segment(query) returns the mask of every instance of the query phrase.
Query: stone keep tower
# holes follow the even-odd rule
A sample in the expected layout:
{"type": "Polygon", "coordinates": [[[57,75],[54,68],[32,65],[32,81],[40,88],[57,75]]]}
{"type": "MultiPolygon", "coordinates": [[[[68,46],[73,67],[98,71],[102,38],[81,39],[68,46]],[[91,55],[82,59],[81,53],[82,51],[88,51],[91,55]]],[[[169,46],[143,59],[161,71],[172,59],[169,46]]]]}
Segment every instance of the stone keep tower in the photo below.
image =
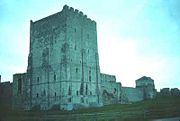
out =
{"type": "Polygon", "coordinates": [[[154,80],[149,77],[144,76],[136,80],[136,88],[141,90],[143,93],[143,99],[151,99],[155,97],[156,95],[156,91],[155,87],[154,80]]]}
{"type": "Polygon", "coordinates": [[[30,26],[30,50],[28,59],[27,78],[29,82],[30,106],[31,108],[35,106],[40,106],[40,108],[45,110],[57,106],[62,109],[68,109],[77,108],[80,106],[97,106],[101,105],[100,82],[100,72],[98,52],[97,45],[97,39],[96,22],[88,18],[83,13],[73,9],[65,5],[62,11],[42,19],[35,22],[31,21],[30,26]]]}

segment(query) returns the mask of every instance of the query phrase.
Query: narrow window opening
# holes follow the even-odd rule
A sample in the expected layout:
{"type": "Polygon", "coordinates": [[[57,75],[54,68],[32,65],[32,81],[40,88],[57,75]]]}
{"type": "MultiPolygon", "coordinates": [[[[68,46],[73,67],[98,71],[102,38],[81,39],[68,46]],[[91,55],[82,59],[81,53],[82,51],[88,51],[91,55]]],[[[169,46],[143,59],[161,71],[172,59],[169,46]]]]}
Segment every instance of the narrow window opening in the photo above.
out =
{"type": "Polygon", "coordinates": [[[91,83],[91,76],[89,76],[89,80],[91,83]]]}
{"type": "Polygon", "coordinates": [[[86,83],[86,95],[88,95],[88,85],[86,83]]]}
{"type": "Polygon", "coordinates": [[[92,92],[90,90],[90,95],[92,95],[92,92]]]}
{"type": "Polygon", "coordinates": [[[18,92],[21,93],[22,91],[22,80],[20,78],[18,81],[18,92]]]}
{"type": "Polygon", "coordinates": [[[84,103],[84,100],[82,96],[81,101],[81,103],[84,103]]]}
{"type": "Polygon", "coordinates": [[[55,101],[56,99],[56,91],[54,94],[55,99],[54,97],[55,101]]]}
{"type": "Polygon", "coordinates": [[[114,95],[116,92],[116,88],[114,88],[114,95]]]}
{"type": "Polygon", "coordinates": [[[76,51],[76,44],[74,48],[76,51]]]}
{"type": "Polygon", "coordinates": [[[54,81],[56,81],[56,74],[54,74],[54,81]]]}
{"type": "Polygon", "coordinates": [[[71,102],[71,98],[68,98],[68,102],[71,102]]]}
{"type": "Polygon", "coordinates": [[[79,92],[77,90],[76,93],[77,97],[79,94],[79,92]]]}
{"type": "Polygon", "coordinates": [[[44,88],[43,95],[46,96],[46,92],[44,88]]]}
{"type": "Polygon", "coordinates": [[[83,95],[84,90],[83,92],[84,88],[83,90],[84,86],[83,83],[81,83],[80,88],[80,95],[83,95]]]}
{"type": "Polygon", "coordinates": [[[78,68],[76,68],[76,73],[78,73],[78,68]]]}
{"type": "Polygon", "coordinates": [[[37,83],[39,83],[39,77],[37,77],[37,83]]]}
{"type": "Polygon", "coordinates": [[[91,70],[89,70],[89,80],[91,83],[91,70]]]}
{"type": "Polygon", "coordinates": [[[39,96],[38,92],[36,95],[37,99],[39,96]]]}
{"type": "Polygon", "coordinates": [[[69,85],[68,95],[71,95],[71,89],[69,85]]]}

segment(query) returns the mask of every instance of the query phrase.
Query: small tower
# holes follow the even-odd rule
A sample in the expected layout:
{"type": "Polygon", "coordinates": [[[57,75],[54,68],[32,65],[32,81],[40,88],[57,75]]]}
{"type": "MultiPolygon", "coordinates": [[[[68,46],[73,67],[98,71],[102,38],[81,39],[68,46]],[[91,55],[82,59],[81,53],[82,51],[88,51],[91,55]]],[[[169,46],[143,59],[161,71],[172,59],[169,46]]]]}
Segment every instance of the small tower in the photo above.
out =
{"type": "Polygon", "coordinates": [[[156,95],[156,90],[154,84],[154,80],[149,77],[144,76],[136,80],[136,88],[138,88],[142,90],[143,91],[143,95],[144,99],[150,99],[155,97],[156,95]]]}

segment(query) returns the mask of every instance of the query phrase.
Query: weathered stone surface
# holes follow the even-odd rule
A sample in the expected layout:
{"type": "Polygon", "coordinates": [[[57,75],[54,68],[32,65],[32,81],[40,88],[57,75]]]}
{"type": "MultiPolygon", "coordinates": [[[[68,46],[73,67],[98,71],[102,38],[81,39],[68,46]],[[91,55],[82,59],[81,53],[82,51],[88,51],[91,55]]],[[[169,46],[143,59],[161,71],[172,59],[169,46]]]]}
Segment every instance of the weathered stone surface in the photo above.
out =
{"type": "Polygon", "coordinates": [[[180,90],[177,88],[172,88],[171,91],[171,95],[174,96],[180,96],[180,90]]]}
{"type": "Polygon", "coordinates": [[[30,93],[29,86],[26,85],[29,85],[27,78],[27,77],[26,73],[21,73],[23,74],[14,74],[13,77],[12,95],[12,108],[15,109],[26,109],[26,110],[30,109],[30,98],[29,91],[30,93]]]}
{"type": "Polygon", "coordinates": [[[65,5],[62,11],[34,22],[30,20],[30,48],[29,52],[27,72],[22,74],[15,74],[13,77],[13,109],[24,109],[28,110],[35,109],[47,110],[52,108],[70,110],[83,107],[99,106],[126,101],[124,102],[132,102],[144,99],[144,94],[150,95],[154,90],[154,81],[142,78],[136,81],[136,88],[122,88],[121,83],[116,83],[116,77],[113,75],[104,74],[100,73],[99,60],[97,41],[97,37],[96,22],[88,18],[81,12],[65,5]]]}
{"type": "Polygon", "coordinates": [[[1,82],[0,85],[0,103],[3,104],[7,104],[5,105],[11,106],[12,102],[12,82],[11,84],[8,80],[8,82],[1,82]]]}
{"type": "Polygon", "coordinates": [[[143,93],[143,99],[151,99],[155,97],[157,92],[155,88],[154,81],[154,80],[149,77],[144,76],[142,77],[141,78],[136,80],[136,88],[140,89],[143,93]]]}
{"type": "MultiPolygon", "coordinates": [[[[87,16],[65,5],[62,11],[42,19],[35,22],[31,21],[30,26],[30,50],[28,60],[28,66],[27,70],[26,79],[22,85],[26,88],[28,97],[30,101],[28,105],[30,109],[39,105],[40,108],[44,110],[49,109],[56,105],[57,106],[62,109],[66,109],[70,110],[73,108],[93,106],[98,106],[102,105],[101,93],[99,60],[97,48],[97,38],[96,23],[90,19],[87,16]]],[[[16,84],[18,76],[14,76],[14,83],[16,84]]]]}
{"type": "Polygon", "coordinates": [[[128,103],[142,101],[144,99],[143,96],[143,91],[137,88],[129,87],[122,87],[122,89],[121,98],[122,96],[121,100],[122,98],[121,103],[128,103]]]}
{"type": "Polygon", "coordinates": [[[120,102],[120,98],[121,90],[122,86],[121,88],[121,84],[120,82],[116,82],[116,77],[114,75],[104,74],[101,73],[101,84],[102,96],[102,100],[104,105],[110,104],[114,104],[120,102]]]}
{"type": "Polygon", "coordinates": [[[135,81],[136,83],[136,88],[130,87],[122,87],[121,96],[121,102],[124,103],[128,103],[140,101],[147,99],[151,99],[155,97],[157,92],[155,88],[154,81],[154,80],[149,77],[144,76],[140,78],[135,81]]]}
{"type": "Polygon", "coordinates": [[[163,96],[170,96],[171,95],[170,90],[170,88],[164,88],[160,90],[160,95],[163,96]]]}

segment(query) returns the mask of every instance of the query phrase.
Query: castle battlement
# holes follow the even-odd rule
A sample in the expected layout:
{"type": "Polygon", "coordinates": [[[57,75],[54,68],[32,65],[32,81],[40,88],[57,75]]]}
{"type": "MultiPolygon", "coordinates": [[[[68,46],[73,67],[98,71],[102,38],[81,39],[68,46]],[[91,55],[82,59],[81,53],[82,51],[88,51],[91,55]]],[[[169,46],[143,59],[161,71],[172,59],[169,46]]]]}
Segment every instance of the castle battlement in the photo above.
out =
{"type": "Polygon", "coordinates": [[[74,7],[70,7],[66,5],[64,5],[62,12],[70,12],[71,14],[70,15],[78,16],[83,18],[83,19],[88,21],[94,24],[96,24],[96,22],[95,21],[90,19],[91,18],[88,18],[86,14],[83,13],[83,12],[73,8],[74,7]]]}
{"type": "Polygon", "coordinates": [[[96,26],[96,22],[87,17],[87,15],[83,13],[84,12],[77,10],[79,9],[75,9],[72,7],[70,7],[66,5],[64,5],[62,11],[58,12],[44,18],[40,19],[36,21],[34,21],[30,20],[31,25],[35,25],[39,24],[38,25],[43,23],[46,22],[51,22],[51,20],[53,21],[57,21],[53,19],[61,18],[59,17],[63,18],[67,18],[65,17],[70,16],[76,17],[75,16],[81,17],[79,18],[86,22],[92,24],[96,26]]]}

